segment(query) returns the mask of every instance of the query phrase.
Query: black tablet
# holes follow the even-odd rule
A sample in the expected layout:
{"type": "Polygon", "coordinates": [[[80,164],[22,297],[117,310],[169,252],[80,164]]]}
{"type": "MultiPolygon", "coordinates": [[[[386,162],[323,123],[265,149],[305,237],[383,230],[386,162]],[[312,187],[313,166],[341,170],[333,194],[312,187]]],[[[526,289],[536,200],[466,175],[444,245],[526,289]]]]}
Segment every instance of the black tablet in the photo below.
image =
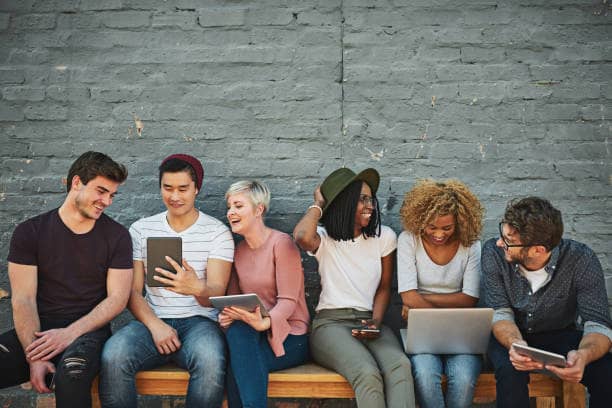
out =
{"type": "Polygon", "coordinates": [[[170,264],[164,257],[168,256],[180,264],[182,263],[182,239],[179,237],[149,237],[147,240],[147,285],[151,287],[165,287],[166,285],[154,279],[154,276],[162,276],[154,270],[157,267],[176,273],[175,269],[170,264]]]}

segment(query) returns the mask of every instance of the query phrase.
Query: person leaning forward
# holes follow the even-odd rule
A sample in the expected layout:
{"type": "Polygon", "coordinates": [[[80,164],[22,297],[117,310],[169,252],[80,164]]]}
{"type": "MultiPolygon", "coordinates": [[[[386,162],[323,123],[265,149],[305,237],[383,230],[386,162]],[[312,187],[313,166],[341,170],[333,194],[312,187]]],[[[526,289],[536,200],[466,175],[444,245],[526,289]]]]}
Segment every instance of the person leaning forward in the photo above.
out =
{"type": "Polygon", "coordinates": [[[187,154],[175,154],[164,159],[159,168],[159,180],[162,198],[167,211],[138,220],[129,228],[133,243],[134,281],[128,307],[136,319],[114,334],[103,349],[100,388],[100,398],[103,407],[137,407],[135,376],[139,370],[149,369],[171,361],[190,373],[185,407],[217,407],[222,405],[226,363],[226,347],[224,337],[217,322],[217,312],[210,304],[209,297],[225,294],[230,275],[234,252],[234,242],[229,229],[220,221],[195,209],[195,199],[201,188],[204,171],[199,160],[187,154]],[[147,264],[147,237],[181,237],[183,260],[168,259],[176,273],[157,268],[163,277],[154,277],[167,287],[154,287],[146,284],[147,264]],[[143,298],[143,287],[147,294],[143,298]]]}
{"type": "Polygon", "coordinates": [[[110,321],[126,307],[132,278],[131,242],[128,230],[104,214],[104,210],[111,204],[119,186],[127,177],[127,169],[104,154],[90,151],[83,154],[73,163],[68,173],[66,198],[60,207],[30,219],[18,225],[12,236],[8,258],[8,270],[12,293],[14,329],[0,335],[0,389],[29,380],[37,392],[51,392],[54,385],[57,407],[86,407],[91,405],[90,385],[99,371],[101,350],[110,333],[110,321]]]}
{"type": "Polygon", "coordinates": [[[545,368],[565,381],[582,383],[589,389],[591,408],[608,407],[612,398],[610,380],[612,376],[612,356],[609,352],[612,344],[612,325],[609,312],[603,273],[599,260],[591,249],[582,243],[562,238],[563,228],[561,213],[546,200],[538,197],[529,197],[509,202],[500,225],[500,238],[487,241],[483,248],[481,264],[483,272],[486,303],[495,309],[493,328],[488,353],[495,369],[498,407],[523,407],[529,405],[528,389],[529,371],[545,368]],[[513,342],[528,345],[567,356],[567,367],[563,368],[542,364],[520,354],[512,347],[513,342]],[[578,317],[583,324],[577,324],[578,317]]]}

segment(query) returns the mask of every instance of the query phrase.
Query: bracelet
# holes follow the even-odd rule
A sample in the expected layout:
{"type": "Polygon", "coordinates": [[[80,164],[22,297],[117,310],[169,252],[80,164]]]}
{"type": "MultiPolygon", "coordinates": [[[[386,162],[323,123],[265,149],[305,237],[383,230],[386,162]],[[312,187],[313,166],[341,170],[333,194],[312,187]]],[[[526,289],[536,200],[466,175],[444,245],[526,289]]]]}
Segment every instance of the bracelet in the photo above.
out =
{"type": "Polygon", "coordinates": [[[320,219],[323,215],[323,210],[320,205],[315,204],[313,204],[309,206],[308,209],[309,211],[311,208],[315,208],[319,210],[320,212],[320,217],[319,217],[320,219]]]}

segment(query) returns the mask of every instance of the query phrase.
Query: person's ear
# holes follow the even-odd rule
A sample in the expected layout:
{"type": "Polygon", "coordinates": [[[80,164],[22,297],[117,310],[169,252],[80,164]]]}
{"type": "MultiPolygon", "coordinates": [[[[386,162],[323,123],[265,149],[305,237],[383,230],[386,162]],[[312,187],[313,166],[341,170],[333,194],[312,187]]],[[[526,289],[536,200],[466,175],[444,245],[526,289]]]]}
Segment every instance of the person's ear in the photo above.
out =
{"type": "Polygon", "coordinates": [[[263,204],[258,204],[256,208],[256,216],[258,217],[262,217],[265,211],[263,204]]]}
{"type": "Polygon", "coordinates": [[[71,181],[71,190],[75,189],[75,190],[79,188],[82,185],[84,185],[78,175],[74,175],[71,181]]]}
{"type": "Polygon", "coordinates": [[[533,247],[536,255],[541,255],[539,256],[546,254],[548,251],[546,247],[542,245],[537,245],[533,247]]]}

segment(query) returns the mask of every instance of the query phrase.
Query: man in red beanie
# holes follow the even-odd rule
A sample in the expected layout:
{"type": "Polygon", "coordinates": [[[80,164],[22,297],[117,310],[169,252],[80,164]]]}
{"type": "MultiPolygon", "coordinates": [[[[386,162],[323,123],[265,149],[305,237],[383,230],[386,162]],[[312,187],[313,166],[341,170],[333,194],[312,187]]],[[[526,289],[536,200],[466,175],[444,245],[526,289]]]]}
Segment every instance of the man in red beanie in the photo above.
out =
{"type": "Polygon", "coordinates": [[[191,155],[177,154],[165,158],[159,169],[161,195],[167,211],[136,221],[130,229],[133,244],[134,280],[128,307],[136,319],[117,332],[106,344],[102,356],[100,398],[104,407],[137,407],[137,395],[134,376],[139,370],[152,368],[171,361],[190,372],[186,403],[186,407],[218,407],[222,405],[226,362],[225,340],[217,322],[217,311],[210,305],[209,296],[225,295],[233,260],[234,242],[228,228],[220,221],[195,209],[195,199],[201,187],[204,172],[200,161],[191,155]],[[147,237],[181,237],[183,259],[169,260],[175,271],[155,270],[163,276],[155,276],[155,280],[164,286],[148,286],[146,275],[155,271],[147,271],[147,237]],[[143,298],[143,286],[146,294],[143,298]]]}

